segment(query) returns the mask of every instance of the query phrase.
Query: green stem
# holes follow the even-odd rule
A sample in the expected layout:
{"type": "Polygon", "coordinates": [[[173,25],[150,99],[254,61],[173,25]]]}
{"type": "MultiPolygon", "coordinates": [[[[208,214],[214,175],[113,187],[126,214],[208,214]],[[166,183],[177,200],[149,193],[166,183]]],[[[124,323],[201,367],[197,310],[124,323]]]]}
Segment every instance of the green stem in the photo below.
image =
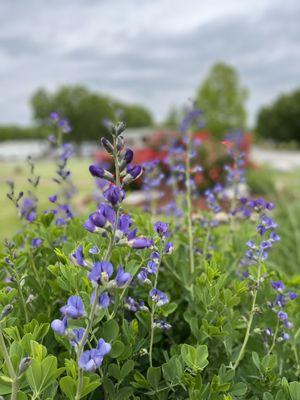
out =
{"type": "Polygon", "coordinates": [[[191,176],[190,175],[190,171],[191,165],[190,161],[191,143],[191,134],[190,131],[187,135],[187,140],[186,159],[185,172],[186,194],[186,204],[187,212],[186,212],[188,227],[189,252],[190,270],[190,274],[193,275],[194,271],[194,256],[193,237],[192,214],[191,188],[190,181],[191,176]]]}
{"type": "Polygon", "coordinates": [[[245,350],[250,336],[250,332],[252,327],[253,320],[256,310],[256,302],[259,285],[260,282],[262,265],[261,264],[261,254],[258,260],[258,271],[256,283],[255,287],[253,290],[253,298],[250,313],[249,319],[247,325],[246,331],[242,346],[239,353],[237,358],[233,366],[234,371],[238,366],[244,355],[245,350]]]}
{"type": "Polygon", "coordinates": [[[12,380],[12,390],[10,399],[12,400],[16,400],[17,399],[18,387],[18,377],[14,369],[12,362],[8,353],[3,335],[1,329],[0,331],[0,347],[2,355],[5,361],[6,365],[8,369],[9,375],[12,380]]]}
{"type": "Polygon", "coordinates": [[[277,322],[273,338],[272,343],[269,349],[268,354],[269,355],[270,355],[274,348],[276,344],[276,342],[279,326],[279,321],[277,318],[277,322]]]}
{"type": "MultiPolygon", "coordinates": [[[[151,328],[150,335],[149,355],[149,359],[150,367],[154,366],[153,365],[152,358],[153,349],[154,333],[154,318],[156,306],[156,304],[152,302],[151,312],[150,321],[150,330],[151,328]]],[[[160,257],[159,262],[157,266],[157,270],[154,283],[153,288],[156,289],[158,280],[159,271],[162,259],[163,249],[164,247],[163,244],[160,250],[160,257]]]]}
{"type": "MultiPolygon", "coordinates": [[[[84,347],[84,345],[92,328],[94,321],[96,309],[98,303],[98,299],[101,289],[98,285],[96,291],[90,312],[88,318],[88,322],[83,337],[78,345],[77,354],[77,364],[82,354],[84,347]]],[[[114,225],[113,230],[109,242],[105,257],[103,258],[107,261],[109,261],[111,254],[115,241],[116,230],[117,230],[120,212],[120,207],[118,204],[116,211],[116,216],[114,225]]],[[[78,375],[77,388],[75,398],[75,400],[80,400],[83,386],[83,370],[78,367],[78,375]]],[[[120,174],[117,155],[116,143],[114,138],[114,158],[116,178],[116,185],[120,185],[120,174]]]]}
{"type": "Polygon", "coordinates": [[[19,278],[17,274],[13,268],[7,265],[7,268],[10,273],[11,277],[13,278],[17,285],[17,289],[20,297],[22,309],[23,309],[23,313],[25,318],[25,322],[27,323],[29,322],[28,313],[25,300],[23,294],[19,279],[19,278]]]}

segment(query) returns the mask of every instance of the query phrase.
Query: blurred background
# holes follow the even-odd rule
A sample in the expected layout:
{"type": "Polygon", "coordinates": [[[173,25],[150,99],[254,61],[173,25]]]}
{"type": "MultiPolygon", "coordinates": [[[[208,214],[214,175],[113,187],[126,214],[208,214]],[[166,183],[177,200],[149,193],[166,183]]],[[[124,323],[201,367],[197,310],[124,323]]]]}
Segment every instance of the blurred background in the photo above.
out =
{"type": "MultiPolygon", "coordinates": [[[[99,137],[107,134],[106,120],[112,118],[116,110],[120,110],[128,128],[126,136],[129,144],[136,149],[139,163],[162,158],[163,154],[160,144],[177,129],[184,112],[188,99],[192,98],[203,111],[204,126],[198,132],[205,146],[209,180],[217,179],[221,164],[215,150],[227,133],[238,129],[244,132],[242,146],[248,161],[248,181],[253,194],[276,197],[282,220],[292,246],[300,242],[300,98],[300,2],[296,0],[267,0],[255,1],[213,0],[209,2],[170,0],[117,0],[113,1],[95,0],[26,0],[0,0],[0,12],[0,234],[1,238],[14,231],[17,219],[6,200],[6,180],[13,179],[19,187],[26,181],[27,171],[26,158],[30,155],[36,160],[41,177],[40,194],[46,200],[52,189],[53,168],[48,138],[52,129],[49,123],[49,115],[54,110],[67,119],[72,129],[67,140],[74,143],[75,153],[71,165],[74,180],[80,190],[77,197],[78,207],[83,206],[92,184],[88,176],[87,165],[91,158],[101,161],[103,156],[99,146],[99,137]]],[[[291,262],[300,265],[300,253],[291,262]]]]}

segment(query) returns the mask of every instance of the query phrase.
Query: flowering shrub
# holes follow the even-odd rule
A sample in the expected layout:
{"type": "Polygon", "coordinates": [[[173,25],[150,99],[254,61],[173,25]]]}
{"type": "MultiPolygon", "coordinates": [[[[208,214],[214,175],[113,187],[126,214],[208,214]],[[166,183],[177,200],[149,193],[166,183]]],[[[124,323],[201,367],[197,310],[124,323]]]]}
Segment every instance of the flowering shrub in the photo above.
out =
{"type": "MultiPolygon", "coordinates": [[[[103,180],[103,200],[86,216],[77,215],[71,203],[74,189],[67,163],[72,151],[63,139],[70,129],[68,123],[55,113],[51,117],[58,134],[50,139],[57,147],[57,191],[49,199],[49,210],[38,210],[38,199],[31,192],[22,200],[23,192],[15,194],[15,185],[10,181],[8,195],[20,215],[23,229],[10,240],[5,241],[1,255],[0,328],[0,355],[1,359],[0,396],[6,399],[182,399],[227,400],[231,399],[300,400],[300,363],[299,359],[300,331],[299,300],[294,281],[268,268],[268,256],[274,246],[280,247],[273,203],[262,199],[245,198],[239,191],[239,183],[245,179],[243,158],[231,141],[226,142],[230,161],[226,168],[226,187],[217,185],[205,191],[206,211],[196,210],[194,200],[198,194],[195,183],[198,173],[202,171],[195,149],[200,145],[191,135],[190,126],[198,123],[199,112],[193,109],[182,122],[182,140],[170,149],[171,186],[175,196],[166,213],[156,217],[136,209],[129,215],[124,206],[127,187],[143,174],[143,167],[132,164],[133,152],[124,144],[125,123],[110,124],[111,139],[102,138],[102,146],[111,158],[114,167],[111,171],[93,164],[89,168],[92,177],[103,180]],[[228,189],[234,194],[229,198],[228,189]]],[[[152,175],[146,179],[147,191],[164,179],[160,172],[156,174],[154,164],[148,167],[152,175]]],[[[39,179],[30,160],[32,186],[38,185],[39,179]]]]}

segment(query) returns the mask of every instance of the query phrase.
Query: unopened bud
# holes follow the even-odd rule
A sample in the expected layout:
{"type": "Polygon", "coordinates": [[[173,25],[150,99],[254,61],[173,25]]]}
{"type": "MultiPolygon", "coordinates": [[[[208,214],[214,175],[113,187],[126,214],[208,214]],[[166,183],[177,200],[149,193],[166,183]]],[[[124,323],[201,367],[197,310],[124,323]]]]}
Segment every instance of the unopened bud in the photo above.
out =
{"type": "Polygon", "coordinates": [[[1,320],[11,313],[13,309],[13,305],[9,304],[7,304],[3,309],[0,315],[0,320],[1,320]]]}
{"type": "Polygon", "coordinates": [[[112,154],[114,150],[113,146],[109,140],[104,137],[102,137],[101,140],[102,145],[106,151],[110,154],[112,154]]]}
{"type": "Polygon", "coordinates": [[[116,147],[119,152],[123,147],[124,145],[124,137],[120,135],[120,136],[117,137],[116,143],[116,147]]]}
{"type": "Polygon", "coordinates": [[[126,123],[123,121],[119,122],[115,127],[115,131],[117,136],[119,136],[124,130],[125,132],[126,127],[126,123]]]}
{"type": "Polygon", "coordinates": [[[30,304],[34,299],[36,297],[32,294],[30,294],[27,299],[26,302],[26,304],[30,304]]]}
{"type": "Polygon", "coordinates": [[[25,357],[20,361],[19,366],[19,374],[22,374],[27,370],[31,363],[31,357],[27,357],[29,356],[25,357]]]}

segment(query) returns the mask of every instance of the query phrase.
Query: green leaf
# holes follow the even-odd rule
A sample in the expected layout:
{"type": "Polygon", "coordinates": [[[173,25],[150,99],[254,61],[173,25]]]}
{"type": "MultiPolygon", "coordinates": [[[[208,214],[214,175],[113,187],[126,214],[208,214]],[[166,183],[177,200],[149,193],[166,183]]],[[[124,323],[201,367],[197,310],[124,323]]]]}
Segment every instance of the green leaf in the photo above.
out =
{"type": "Polygon", "coordinates": [[[230,391],[231,394],[235,396],[242,396],[246,394],[247,390],[247,385],[245,383],[241,382],[239,382],[234,385],[230,391]]]}
{"type": "Polygon", "coordinates": [[[156,389],[158,388],[161,376],[161,368],[159,367],[149,367],[148,371],[147,372],[147,380],[152,387],[156,389]]]}
{"type": "Polygon", "coordinates": [[[116,364],[112,364],[114,363],[110,364],[109,364],[108,368],[108,372],[110,376],[111,376],[118,381],[121,380],[121,372],[120,367],[116,364]]]}
{"type": "Polygon", "coordinates": [[[116,339],[119,333],[119,327],[116,321],[115,320],[111,320],[104,323],[101,337],[106,341],[112,341],[116,339]]]}
{"type": "Polygon", "coordinates": [[[181,363],[178,358],[179,357],[173,356],[168,362],[162,365],[162,369],[163,375],[166,381],[168,381],[172,382],[176,380],[180,380],[183,374],[183,368],[181,363]]]}
{"type": "Polygon", "coordinates": [[[252,359],[254,364],[259,371],[261,370],[261,365],[259,357],[257,353],[256,352],[252,352],[252,359]]]}
{"type": "Polygon", "coordinates": [[[111,350],[109,354],[110,357],[114,358],[118,358],[123,352],[125,348],[125,345],[120,341],[115,341],[112,346],[111,350]]]}
{"type": "Polygon", "coordinates": [[[265,392],[263,395],[263,400],[274,400],[274,398],[269,392],[265,392]]]}
{"type": "Polygon", "coordinates": [[[84,377],[83,381],[82,396],[83,397],[87,396],[88,394],[92,392],[99,386],[101,382],[99,377],[95,374],[94,377],[94,379],[90,379],[90,377],[84,377]]]}
{"type": "Polygon", "coordinates": [[[127,360],[123,365],[121,369],[121,379],[123,380],[126,376],[130,374],[134,367],[135,363],[133,360],[127,360]]]}
{"type": "Polygon", "coordinates": [[[129,397],[133,395],[134,391],[133,388],[129,387],[124,387],[120,389],[116,395],[116,400],[125,400],[129,399],[129,397]]]}
{"type": "Polygon", "coordinates": [[[71,400],[75,398],[76,392],[76,381],[72,378],[70,376],[66,376],[62,378],[61,377],[59,384],[62,391],[67,397],[67,398],[71,400]]]}
{"type": "Polygon", "coordinates": [[[298,382],[294,381],[294,382],[289,383],[289,392],[292,400],[299,400],[300,398],[300,382],[298,382]]]}
{"type": "Polygon", "coordinates": [[[184,344],[181,348],[181,355],[186,365],[194,371],[202,371],[208,364],[208,349],[206,345],[200,345],[196,347],[191,346],[186,344],[184,344]]]}

